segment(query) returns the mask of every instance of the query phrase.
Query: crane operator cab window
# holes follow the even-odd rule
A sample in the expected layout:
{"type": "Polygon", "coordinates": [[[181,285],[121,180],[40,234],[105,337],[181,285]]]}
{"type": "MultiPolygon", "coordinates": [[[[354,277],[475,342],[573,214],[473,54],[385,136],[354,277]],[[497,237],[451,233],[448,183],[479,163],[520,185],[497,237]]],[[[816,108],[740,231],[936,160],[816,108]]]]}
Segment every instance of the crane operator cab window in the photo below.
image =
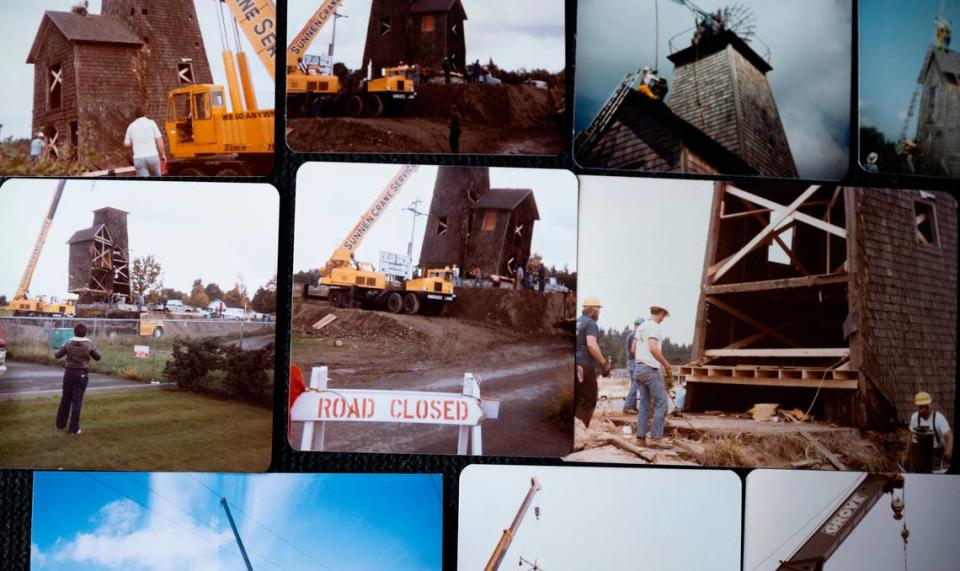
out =
{"type": "Polygon", "coordinates": [[[193,141],[193,136],[192,113],[190,103],[190,95],[187,93],[177,93],[172,96],[168,108],[168,122],[175,123],[177,135],[178,143],[187,143],[193,141]]]}

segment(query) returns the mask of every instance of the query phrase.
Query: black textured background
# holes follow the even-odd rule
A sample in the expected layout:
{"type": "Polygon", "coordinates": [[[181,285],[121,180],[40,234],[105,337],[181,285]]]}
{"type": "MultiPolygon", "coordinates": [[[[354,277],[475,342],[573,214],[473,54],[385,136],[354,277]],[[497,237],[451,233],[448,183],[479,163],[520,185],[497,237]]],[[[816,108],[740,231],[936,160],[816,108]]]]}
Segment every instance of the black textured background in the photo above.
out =
{"type": "MultiPolygon", "coordinates": [[[[443,563],[446,570],[456,570],[458,482],[462,469],[472,463],[497,464],[559,465],[563,462],[556,458],[470,457],[449,456],[330,453],[298,453],[290,447],[286,438],[287,371],[289,362],[291,301],[296,171],[306,161],[397,163],[568,169],[576,173],[655,178],[735,179],[739,177],[714,177],[628,173],[579,168],[571,158],[575,78],[576,0],[555,0],[566,2],[567,60],[567,115],[564,132],[570,133],[562,157],[480,156],[476,155],[294,154],[284,143],[284,121],[276,121],[277,160],[271,177],[255,179],[198,178],[185,180],[231,182],[268,182],[277,188],[280,198],[280,233],[278,245],[278,296],[275,407],[271,472],[411,472],[444,474],[443,490],[444,500],[443,563]]],[[[29,569],[32,471],[0,469],[0,570],[29,569]]],[[[851,0],[854,19],[852,72],[850,170],[843,183],[871,187],[916,188],[949,191],[956,199],[958,183],[952,180],[867,174],[857,166],[858,117],[856,0],[851,0]]],[[[280,30],[286,30],[286,0],[276,0],[280,30]]],[[[283,81],[278,81],[276,95],[278,117],[282,117],[283,81]]],[[[278,54],[285,54],[285,33],[279,37],[278,54]]],[[[277,79],[283,78],[283,57],[279,55],[277,79]]],[[[750,470],[735,469],[743,483],[750,470]]],[[[303,188],[300,192],[320,192],[321,188],[303,188]]],[[[662,469],[652,466],[629,469],[662,469]]]]}

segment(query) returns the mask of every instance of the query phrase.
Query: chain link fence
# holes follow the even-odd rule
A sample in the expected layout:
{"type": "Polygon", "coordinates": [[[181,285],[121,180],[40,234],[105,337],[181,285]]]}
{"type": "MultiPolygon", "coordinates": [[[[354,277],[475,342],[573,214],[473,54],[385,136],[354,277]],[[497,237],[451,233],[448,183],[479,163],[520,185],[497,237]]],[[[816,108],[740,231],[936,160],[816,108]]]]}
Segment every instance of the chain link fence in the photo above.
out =
{"type": "Polygon", "coordinates": [[[257,349],[275,341],[276,322],[218,320],[130,319],[37,317],[0,317],[0,323],[7,346],[7,360],[63,366],[55,357],[55,352],[74,336],[73,329],[80,322],[88,327],[87,337],[96,345],[103,359],[90,365],[93,372],[148,382],[163,382],[163,368],[171,358],[174,344],[177,339],[199,339],[212,338],[225,345],[234,345],[244,349],[257,349]]]}

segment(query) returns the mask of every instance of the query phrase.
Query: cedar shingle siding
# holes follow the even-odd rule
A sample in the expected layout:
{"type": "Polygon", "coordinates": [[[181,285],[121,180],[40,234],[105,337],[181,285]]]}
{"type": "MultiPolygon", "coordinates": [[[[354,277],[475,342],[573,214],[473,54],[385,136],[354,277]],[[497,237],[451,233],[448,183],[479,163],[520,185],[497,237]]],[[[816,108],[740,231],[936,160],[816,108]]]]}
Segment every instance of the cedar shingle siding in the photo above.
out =
{"type": "Polygon", "coordinates": [[[445,267],[455,264],[465,269],[465,276],[474,265],[479,265],[485,275],[496,273],[509,276],[519,263],[525,263],[530,255],[534,224],[539,215],[532,191],[528,189],[490,189],[489,170],[484,167],[439,167],[419,261],[420,267],[429,268],[445,267]],[[491,215],[495,222],[492,227],[485,229],[484,220],[491,215]],[[437,231],[446,223],[446,231],[442,235],[437,231]]]}
{"type": "Polygon", "coordinates": [[[927,55],[920,79],[922,89],[918,119],[917,143],[918,147],[918,157],[917,170],[925,174],[944,175],[955,177],[960,176],[960,52],[931,48],[927,55]]]}
{"type": "Polygon", "coordinates": [[[452,56],[455,71],[463,72],[466,64],[464,22],[467,17],[460,0],[421,1],[403,0],[374,0],[371,9],[363,60],[363,71],[372,62],[373,77],[380,77],[382,68],[396,66],[402,62],[406,64],[418,64],[439,73],[443,58],[452,56]],[[424,21],[432,21],[432,30],[424,21]]]}
{"type": "Polygon", "coordinates": [[[863,293],[862,326],[864,347],[864,366],[871,376],[894,401],[900,420],[906,420],[914,409],[913,394],[922,389],[934,396],[936,408],[944,412],[953,425],[956,383],[957,281],[957,202],[946,193],[924,193],[936,198],[926,198],[915,190],[855,189],[860,227],[856,247],[861,253],[855,284],[863,293]],[[916,200],[935,205],[939,244],[921,245],[916,238],[915,209],[916,200]]]}
{"type": "MultiPolygon", "coordinates": [[[[619,169],[701,173],[754,174],[769,176],[796,177],[797,172],[766,74],[772,68],[733,32],[726,32],[699,44],[684,49],[668,57],[675,65],[672,84],[664,104],[650,100],[636,91],[629,91],[616,109],[611,109],[612,119],[600,131],[599,136],[585,137],[588,131],[597,129],[593,125],[577,140],[576,159],[584,166],[619,169]]],[[[613,102],[613,97],[598,115],[598,121],[613,102]]]]}
{"type": "Polygon", "coordinates": [[[180,85],[176,68],[183,58],[192,60],[195,83],[213,83],[196,15],[193,0],[165,0],[161,2],[147,2],[143,0],[103,0],[102,15],[86,15],[63,12],[46,12],[41,20],[28,63],[34,64],[33,130],[49,131],[52,126],[58,134],[57,146],[63,150],[67,145],[80,147],[81,152],[100,156],[101,167],[129,164],[128,153],[123,144],[123,136],[137,105],[144,105],[149,117],[162,127],[164,123],[167,93],[180,85]],[[62,108],[50,110],[47,104],[49,66],[60,64],[63,70],[62,108]]]}

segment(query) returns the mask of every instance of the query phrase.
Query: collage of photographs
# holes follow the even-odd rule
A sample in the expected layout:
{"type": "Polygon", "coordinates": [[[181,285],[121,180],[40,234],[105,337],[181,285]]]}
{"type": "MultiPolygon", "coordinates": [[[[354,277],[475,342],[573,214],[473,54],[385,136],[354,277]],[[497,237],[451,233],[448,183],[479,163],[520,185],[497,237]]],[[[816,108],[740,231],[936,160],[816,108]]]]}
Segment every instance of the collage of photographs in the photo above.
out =
{"type": "Polygon", "coordinates": [[[960,569],[960,478],[952,459],[957,402],[958,198],[960,178],[960,53],[950,42],[960,23],[960,0],[250,0],[9,0],[0,25],[0,326],[0,571],[457,570],[591,571],[597,569],[792,571],[960,569]]]}

